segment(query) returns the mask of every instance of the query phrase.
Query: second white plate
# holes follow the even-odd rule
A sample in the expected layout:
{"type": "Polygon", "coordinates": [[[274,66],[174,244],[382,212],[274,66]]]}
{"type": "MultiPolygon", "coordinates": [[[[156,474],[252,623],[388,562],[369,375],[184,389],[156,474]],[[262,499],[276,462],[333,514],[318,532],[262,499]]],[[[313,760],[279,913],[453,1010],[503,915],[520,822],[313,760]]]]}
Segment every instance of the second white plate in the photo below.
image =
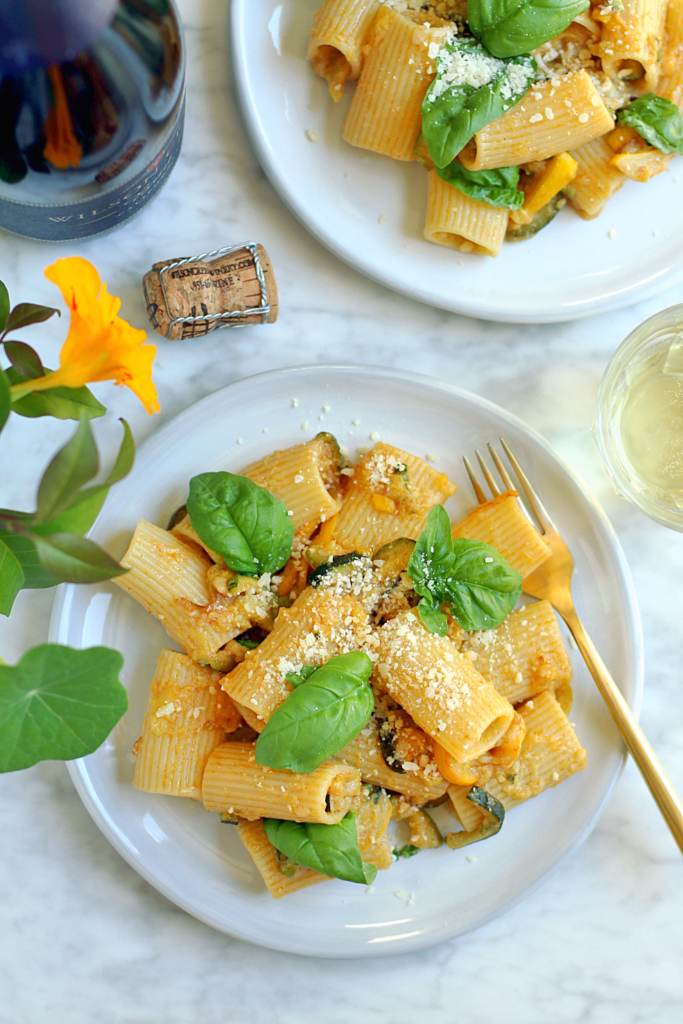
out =
{"type": "MultiPolygon", "coordinates": [[[[91,756],[71,764],[70,771],[86,807],[111,843],[143,877],[183,908],[214,927],[241,938],[288,952],[331,957],[375,956],[417,950],[477,927],[521,898],[588,834],[608,799],[624,760],[618,733],[579,655],[572,650],[575,698],[571,718],[588,753],[588,769],[510,813],[499,836],[462,851],[430,850],[379,873],[373,891],[337,880],[306,889],[277,902],[271,899],[233,828],[189,800],[156,796],[134,790],[132,747],[139,734],[158,652],[171,644],[162,626],[113,584],[60,587],[51,625],[51,640],[79,648],[103,644],[119,649],[126,658],[122,678],[129,692],[130,709],[103,746],[91,756]]],[[[119,558],[139,517],[164,525],[175,508],[185,501],[190,476],[220,468],[236,471],[273,450],[296,444],[324,428],[350,449],[370,444],[371,433],[418,455],[437,454],[438,466],[461,486],[447,506],[452,518],[461,517],[475,504],[459,457],[504,434],[534,482],[574,555],[576,566],[574,593],[577,607],[597,647],[632,706],[638,702],[642,678],[640,626],[628,570],[616,540],[600,508],[565,464],[521,422],[476,396],[430,379],[402,372],[360,367],[315,366],[282,370],[249,378],[216,392],[177,416],[141,445],[132,474],[114,488],[94,529],[94,537],[119,558]]]]}
{"type": "Polygon", "coordinates": [[[569,209],[563,210],[548,228],[526,242],[505,245],[498,259],[463,254],[426,242],[423,237],[427,187],[425,169],[354,148],[342,141],[342,128],[353,86],[347,86],[342,102],[333,104],[325,81],[316,77],[305,57],[310,25],[320,0],[232,0],[231,50],[238,96],[254,148],[275,189],[312,234],[345,262],[390,288],[431,305],[480,318],[513,322],[550,322],[568,320],[617,309],[652,296],[683,278],[683,159],[674,159],[671,170],[644,185],[628,182],[595,221],[585,222],[569,209]],[[310,142],[306,132],[315,133],[318,142],[310,142]]]}

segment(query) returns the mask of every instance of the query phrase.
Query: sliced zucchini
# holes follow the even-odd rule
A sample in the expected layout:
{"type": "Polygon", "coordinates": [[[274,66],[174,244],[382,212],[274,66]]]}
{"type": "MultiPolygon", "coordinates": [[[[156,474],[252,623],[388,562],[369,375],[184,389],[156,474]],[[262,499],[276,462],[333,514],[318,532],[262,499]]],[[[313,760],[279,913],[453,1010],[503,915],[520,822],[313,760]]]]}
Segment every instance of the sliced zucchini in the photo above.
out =
{"type": "Polygon", "coordinates": [[[536,213],[528,224],[509,227],[504,239],[509,242],[526,240],[532,237],[549,224],[559,211],[566,203],[566,198],[561,192],[557,194],[536,213]]]}
{"type": "Polygon", "coordinates": [[[400,574],[406,570],[415,546],[415,541],[407,538],[399,538],[381,547],[373,556],[373,561],[382,561],[382,565],[376,567],[376,575],[381,582],[395,586],[400,578],[400,574]]]}
{"type": "Polygon", "coordinates": [[[421,849],[428,849],[437,848],[443,845],[443,838],[438,828],[430,816],[424,810],[418,809],[405,820],[410,828],[410,844],[421,849]]]}
{"type": "Polygon", "coordinates": [[[169,531],[173,529],[176,525],[184,519],[187,514],[187,509],[186,505],[182,505],[177,509],[170,518],[166,529],[169,531]]]}
{"type": "Polygon", "coordinates": [[[499,832],[503,824],[505,816],[505,809],[503,804],[482,788],[474,786],[467,795],[467,799],[478,805],[487,814],[480,827],[472,832],[461,831],[448,833],[446,837],[446,844],[452,849],[458,849],[470,844],[490,838],[499,832]]]}
{"type": "Polygon", "coordinates": [[[365,783],[362,787],[362,799],[360,807],[356,812],[356,825],[359,849],[363,852],[375,845],[385,832],[391,817],[392,806],[387,791],[381,787],[365,783]]]}
{"type": "Polygon", "coordinates": [[[388,767],[393,771],[399,774],[405,774],[405,770],[402,765],[400,760],[396,755],[395,740],[396,742],[396,734],[391,728],[387,720],[385,720],[380,727],[378,734],[379,743],[382,755],[388,767]]]}
{"type": "Polygon", "coordinates": [[[368,557],[355,552],[335,556],[331,559],[319,565],[310,575],[308,581],[311,586],[315,587],[319,586],[322,580],[329,575],[333,573],[340,573],[346,575],[350,574],[355,568],[360,567],[367,569],[372,568],[372,562],[368,557]]]}

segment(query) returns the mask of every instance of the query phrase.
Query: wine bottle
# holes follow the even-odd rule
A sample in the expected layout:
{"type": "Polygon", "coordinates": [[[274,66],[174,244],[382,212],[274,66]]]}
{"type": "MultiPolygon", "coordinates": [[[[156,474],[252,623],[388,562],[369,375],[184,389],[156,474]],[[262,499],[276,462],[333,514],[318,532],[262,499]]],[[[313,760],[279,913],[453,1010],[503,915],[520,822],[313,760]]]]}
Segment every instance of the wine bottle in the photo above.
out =
{"type": "Polygon", "coordinates": [[[184,123],[185,63],[182,31],[173,0],[0,0],[0,228],[41,241],[75,240],[108,231],[129,219],[154,197],[169,176],[180,151],[184,123]]]}

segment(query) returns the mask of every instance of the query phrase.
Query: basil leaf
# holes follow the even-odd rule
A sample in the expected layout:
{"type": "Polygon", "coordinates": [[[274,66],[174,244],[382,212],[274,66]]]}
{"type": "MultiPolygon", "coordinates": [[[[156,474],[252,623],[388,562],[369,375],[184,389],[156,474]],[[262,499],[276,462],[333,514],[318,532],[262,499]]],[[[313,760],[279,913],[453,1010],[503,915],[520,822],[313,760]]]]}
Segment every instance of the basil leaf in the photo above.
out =
{"type": "Polygon", "coordinates": [[[299,672],[292,671],[286,674],[285,679],[295,688],[307,681],[310,676],[318,670],[319,666],[313,666],[303,665],[299,672]]]}
{"type": "Polygon", "coordinates": [[[26,379],[34,379],[44,375],[45,371],[39,356],[31,346],[19,341],[6,341],[4,344],[6,353],[14,369],[26,379]]]}
{"type": "Polygon", "coordinates": [[[505,809],[503,804],[481,787],[473,786],[467,794],[467,799],[479,806],[486,812],[489,817],[483,821],[479,829],[472,832],[465,831],[448,833],[446,837],[446,844],[452,849],[458,849],[470,844],[490,838],[499,832],[505,819],[505,809]]]}
{"type": "Polygon", "coordinates": [[[298,686],[274,712],[256,741],[255,762],[269,767],[307,773],[314,771],[326,758],[336,753],[349,743],[366,724],[374,708],[374,696],[368,683],[372,669],[372,663],[368,655],[358,650],[330,658],[327,663],[315,670],[303,684],[298,686]]]}
{"type": "Polygon", "coordinates": [[[4,542],[0,536],[0,613],[6,616],[10,614],[15,598],[24,585],[24,574],[21,564],[14,553],[4,542]]]}
{"type": "Polygon", "coordinates": [[[451,613],[462,626],[464,622],[470,623],[462,628],[479,630],[493,628],[501,623],[512,610],[522,591],[522,576],[499,553],[496,549],[482,542],[460,538],[453,541],[454,559],[451,571],[452,577],[448,590],[451,613]]]}
{"type": "Polygon", "coordinates": [[[284,504],[264,488],[258,486],[246,477],[223,472],[201,474],[191,478],[187,509],[193,527],[202,541],[224,558],[227,566],[237,572],[251,576],[276,571],[283,566],[291,554],[293,537],[293,526],[284,504]]]}
{"type": "Polygon", "coordinates": [[[446,615],[440,611],[440,604],[435,602],[431,595],[427,595],[418,603],[418,614],[423,624],[430,632],[442,637],[447,634],[448,622],[446,615]]]}
{"type": "Polygon", "coordinates": [[[61,317],[61,313],[58,309],[30,303],[20,303],[12,309],[5,326],[6,333],[36,323],[45,321],[56,314],[61,317]]]}
{"type": "Polygon", "coordinates": [[[339,824],[303,823],[264,818],[263,823],[267,837],[273,846],[295,863],[333,877],[361,884],[370,884],[376,879],[377,866],[363,863],[359,849],[355,819],[355,812],[349,812],[339,824]]]}
{"type": "Polygon", "coordinates": [[[492,206],[514,209],[521,207],[524,201],[524,192],[517,189],[520,172],[517,166],[478,171],[467,170],[456,160],[444,168],[435,168],[436,173],[451,185],[471,198],[492,206]]]}
{"type": "Polygon", "coordinates": [[[39,589],[48,588],[58,585],[61,581],[56,577],[46,571],[40,563],[34,543],[24,534],[9,532],[0,528],[0,538],[5,546],[11,551],[21,566],[24,577],[21,589],[39,589]]]}
{"type": "Polygon", "coordinates": [[[7,374],[0,369],[0,430],[1,432],[9,416],[12,408],[10,386],[7,374]]]}
{"type": "Polygon", "coordinates": [[[530,56],[518,56],[508,60],[495,59],[476,39],[456,39],[440,51],[437,60],[437,74],[424,99],[422,109],[422,132],[431,158],[437,169],[449,165],[464,146],[479,130],[500,117],[522,98],[535,78],[537,69],[536,61],[530,56]]]}
{"type": "Polygon", "coordinates": [[[618,112],[617,119],[619,123],[635,129],[649,143],[667,154],[683,154],[683,118],[677,105],[670,100],[651,93],[630,102],[627,106],[618,112]]]}
{"type": "MultiPolygon", "coordinates": [[[[26,394],[13,403],[12,410],[19,415],[29,418],[48,416],[60,419],[69,419],[78,420],[84,417],[93,418],[103,415],[107,409],[92,394],[86,386],[74,389],[63,387],[51,388],[44,391],[26,394]]],[[[27,378],[17,372],[13,366],[6,371],[10,384],[22,383],[27,378]]],[[[44,367],[45,373],[50,373],[48,369],[44,367]]]]}
{"type": "Polygon", "coordinates": [[[0,332],[4,331],[9,313],[10,304],[9,301],[9,297],[7,288],[3,281],[0,280],[0,332]]]}
{"type": "Polygon", "coordinates": [[[442,623],[435,614],[435,609],[448,601],[453,618],[466,630],[480,630],[493,628],[501,623],[513,608],[522,591],[522,577],[494,548],[480,541],[461,539],[452,540],[450,522],[443,506],[437,505],[430,510],[426,525],[417,541],[408,565],[408,573],[416,591],[428,602],[423,612],[421,602],[417,610],[426,628],[441,635],[442,623]]]}
{"type": "Polygon", "coordinates": [[[39,761],[47,759],[68,760],[91,753],[102,743],[128,707],[127,693],[117,678],[124,661],[117,651],[102,646],[80,651],[52,644],[43,644],[26,652],[15,667],[0,665],[0,772],[13,771],[29,767],[39,761]]]}
{"type": "Polygon", "coordinates": [[[127,570],[120,566],[103,550],[93,542],[83,537],[67,533],[56,533],[44,538],[34,534],[29,536],[35,545],[40,562],[48,572],[63,582],[90,583],[102,581],[125,573],[127,570]]]}
{"type": "Polygon", "coordinates": [[[589,9],[590,0],[467,0],[467,20],[471,31],[493,55],[502,58],[527,53],[561,33],[580,14],[589,9]]]}

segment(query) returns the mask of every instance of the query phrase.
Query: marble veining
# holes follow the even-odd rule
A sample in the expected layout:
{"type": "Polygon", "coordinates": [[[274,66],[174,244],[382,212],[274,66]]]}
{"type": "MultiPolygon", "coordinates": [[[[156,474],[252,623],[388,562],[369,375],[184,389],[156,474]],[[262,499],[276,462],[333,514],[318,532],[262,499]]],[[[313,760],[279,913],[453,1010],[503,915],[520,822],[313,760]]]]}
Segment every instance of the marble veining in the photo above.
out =
{"type": "MultiPolygon", "coordinates": [[[[199,1019],[210,1024],[346,1024],[359,1019],[364,1024],[448,1024],[455,1019],[505,1020],[510,1024],[634,1024],[679,1022],[683,1006],[683,863],[636,769],[628,764],[605,814],[589,838],[555,874],[525,900],[475,933],[420,953],[364,962],[304,959],[251,946],[213,931],[172,905],[137,875],[108,844],[87,815],[62,764],[45,763],[0,781],[0,833],[3,837],[0,882],[0,1024],[158,1024],[180,1024],[199,1019]]],[[[281,315],[276,325],[211,335],[199,341],[159,343],[155,372],[163,413],[149,419],[133,395],[105,384],[93,388],[111,412],[94,427],[104,460],[113,458],[120,433],[118,416],[128,418],[138,442],[173,414],[224,384],[273,367],[339,361],[387,365],[437,376],[499,403],[542,433],[577,470],[600,500],[619,536],[631,568],[643,619],[647,668],[641,723],[680,793],[683,789],[683,713],[680,698],[680,582],[683,577],[683,537],[649,521],[615,494],[589,433],[599,380],[612,350],[642,319],[681,300],[679,288],[617,313],[565,324],[524,326],[478,321],[435,310],[392,293],[339,262],[307,234],[272,190],[250,148],[232,90],[227,49],[227,0],[180,0],[190,56],[186,136],[180,160],[163,192],[137,219],[111,235],[77,245],[46,245],[0,235],[0,273],[15,300],[57,303],[56,289],[41,276],[44,265],[77,252],[93,261],[123,303],[122,314],[139,327],[146,322],[139,281],[156,259],[196,252],[247,238],[263,242],[272,258],[280,287],[281,315]]],[[[31,508],[38,474],[71,428],[63,423],[14,419],[4,431],[0,455],[0,504],[31,508]]],[[[46,637],[53,594],[45,591],[21,593],[10,621],[0,621],[0,654],[9,662],[46,637]]],[[[47,364],[56,362],[66,323],[54,320],[29,333],[47,364]]]]}

